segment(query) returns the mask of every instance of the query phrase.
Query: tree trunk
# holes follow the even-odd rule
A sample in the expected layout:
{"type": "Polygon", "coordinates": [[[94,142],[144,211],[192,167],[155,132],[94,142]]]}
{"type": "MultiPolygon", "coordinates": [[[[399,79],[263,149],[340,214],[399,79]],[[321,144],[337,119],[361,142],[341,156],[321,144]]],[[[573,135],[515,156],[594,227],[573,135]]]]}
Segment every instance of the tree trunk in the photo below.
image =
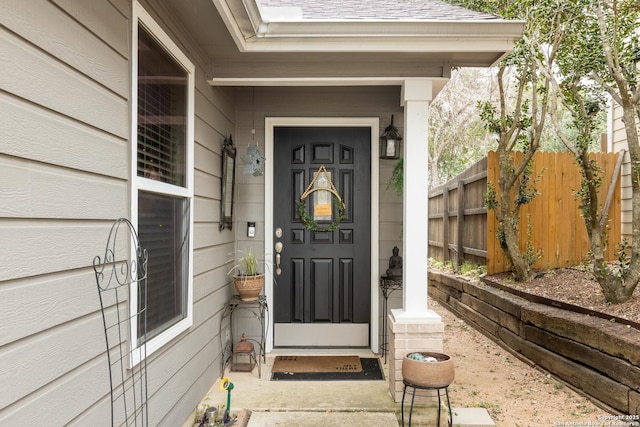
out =
{"type": "Polygon", "coordinates": [[[614,303],[620,303],[630,300],[640,280],[640,146],[638,142],[638,135],[635,123],[635,107],[623,104],[623,121],[625,125],[631,163],[632,201],[632,239],[631,260],[629,268],[620,276],[613,275],[607,268],[602,241],[603,231],[595,228],[591,239],[592,261],[594,269],[594,274],[601,288],[607,302],[614,303]]]}
{"type": "Polygon", "coordinates": [[[517,281],[524,282],[530,281],[534,275],[533,269],[529,264],[520,249],[519,240],[519,231],[520,221],[518,209],[514,207],[514,194],[517,190],[517,185],[518,181],[514,173],[514,160],[510,153],[499,149],[498,152],[500,168],[499,182],[500,196],[500,207],[494,211],[499,222],[502,235],[500,244],[507,259],[513,269],[513,272],[517,281]]]}
{"type": "MultiPolygon", "coordinates": [[[[520,282],[526,282],[532,280],[534,276],[534,271],[525,258],[520,250],[519,246],[518,229],[512,225],[506,226],[502,225],[504,237],[504,243],[506,246],[504,253],[512,267],[516,280],[520,282]]],[[[506,224],[511,223],[508,220],[506,224]]]]}

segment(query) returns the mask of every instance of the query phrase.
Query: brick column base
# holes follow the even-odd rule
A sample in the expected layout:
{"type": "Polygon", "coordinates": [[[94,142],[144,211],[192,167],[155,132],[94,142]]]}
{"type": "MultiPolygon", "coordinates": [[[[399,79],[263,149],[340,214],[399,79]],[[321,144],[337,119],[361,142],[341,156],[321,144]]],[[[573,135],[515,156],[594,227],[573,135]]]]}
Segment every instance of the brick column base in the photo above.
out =
{"type": "MultiPolygon", "coordinates": [[[[411,352],[422,352],[426,351],[443,352],[443,342],[444,324],[439,315],[433,312],[423,318],[410,318],[404,319],[396,314],[394,309],[388,318],[389,356],[389,386],[390,392],[396,403],[401,402],[404,385],[402,375],[402,362],[404,357],[411,352]]],[[[428,399],[422,400],[422,404],[431,401],[438,403],[437,399],[428,399]]],[[[419,402],[417,396],[415,402],[419,402]]]]}

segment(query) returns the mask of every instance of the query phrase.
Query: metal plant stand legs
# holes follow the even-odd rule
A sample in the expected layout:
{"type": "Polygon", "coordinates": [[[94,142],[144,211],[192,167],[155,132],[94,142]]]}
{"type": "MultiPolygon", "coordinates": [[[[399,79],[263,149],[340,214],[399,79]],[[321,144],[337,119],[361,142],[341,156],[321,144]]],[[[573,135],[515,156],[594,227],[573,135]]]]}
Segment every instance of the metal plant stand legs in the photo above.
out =
{"type": "Polygon", "coordinates": [[[405,396],[407,392],[407,387],[411,387],[413,389],[412,392],[411,403],[409,415],[409,422],[408,426],[411,426],[412,419],[412,415],[416,391],[417,389],[424,390],[433,390],[437,391],[438,403],[437,426],[440,427],[441,405],[441,396],[440,391],[444,389],[447,402],[448,412],[449,416],[448,425],[452,427],[452,414],[450,402],[448,392],[448,387],[442,387],[438,388],[430,387],[426,387],[415,385],[410,383],[406,381],[403,381],[404,385],[402,401],[402,426],[405,427],[404,416],[404,408],[405,396]]]}
{"type": "Polygon", "coordinates": [[[383,335],[383,341],[380,346],[381,353],[384,353],[384,364],[388,363],[387,362],[388,345],[387,338],[388,334],[387,329],[387,322],[388,300],[389,297],[394,291],[402,289],[402,279],[385,277],[387,276],[382,276],[380,282],[380,287],[383,297],[383,317],[382,321],[383,335]]]}
{"type": "Polygon", "coordinates": [[[221,318],[219,334],[221,350],[221,374],[223,376],[227,362],[233,362],[234,352],[234,345],[233,340],[235,335],[234,330],[235,326],[234,315],[238,310],[245,310],[252,314],[254,318],[258,320],[260,327],[260,335],[257,340],[246,338],[254,343],[258,346],[256,354],[251,359],[256,362],[259,378],[261,378],[261,364],[266,362],[266,330],[268,323],[268,307],[265,295],[260,295],[256,301],[244,301],[237,295],[233,295],[230,301],[226,304],[221,318]],[[230,338],[230,342],[224,344],[222,336],[222,330],[225,318],[229,318],[230,338]]]}

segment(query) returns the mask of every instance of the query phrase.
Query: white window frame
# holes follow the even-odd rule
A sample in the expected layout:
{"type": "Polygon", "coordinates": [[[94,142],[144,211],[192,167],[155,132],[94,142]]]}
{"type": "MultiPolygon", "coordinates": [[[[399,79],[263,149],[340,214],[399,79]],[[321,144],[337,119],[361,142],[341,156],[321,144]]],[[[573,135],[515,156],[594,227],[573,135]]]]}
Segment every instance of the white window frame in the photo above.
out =
{"type": "MultiPolygon", "coordinates": [[[[192,326],[193,322],[193,236],[194,214],[194,128],[195,106],[195,66],[151,16],[136,0],[133,5],[131,68],[131,158],[130,172],[131,180],[131,222],[138,230],[138,194],[140,190],[177,197],[187,198],[189,205],[189,235],[187,287],[187,312],[185,318],[146,342],[146,356],[150,355],[165,345],[192,326]],[[186,132],[186,154],[185,187],[178,186],[138,176],[137,169],[137,134],[138,70],[138,25],[143,26],[158,42],[174,60],[184,68],[188,75],[187,92],[188,98],[186,116],[187,121],[186,132]]],[[[137,322],[133,322],[130,334],[132,348],[138,341],[137,322]]],[[[137,292],[132,290],[129,312],[135,313],[137,305],[137,292]]],[[[145,356],[138,351],[133,351],[131,363],[134,367],[145,356]]]]}

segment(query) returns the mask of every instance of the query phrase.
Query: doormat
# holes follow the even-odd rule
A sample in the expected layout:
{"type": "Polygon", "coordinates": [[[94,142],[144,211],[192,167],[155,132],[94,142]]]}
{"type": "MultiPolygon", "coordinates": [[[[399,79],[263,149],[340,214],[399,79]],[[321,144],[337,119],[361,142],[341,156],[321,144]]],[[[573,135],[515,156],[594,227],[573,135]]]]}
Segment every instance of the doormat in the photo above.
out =
{"type": "Polygon", "coordinates": [[[277,356],[273,364],[272,372],[285,373],[283,372],[292,373],[323,372],[358,372],[363,371],[359,356],[277,356]]]}
{"type": "MultiPolygon", "coordinates": [[[[378,358],[361,358],[354,356],[347,358],[352,361],[357,359],[356,366],[360,365],[360,369],[351,369],[353,366],[352,362],[347,362],[347,365],[341,365],[343,369],[335,369],[335,363],[333,371],[326,368],[316,368],[312,371],[307,370],[302,372],[284,371],[278,366],[278,358],[287,358],[287,356],[278,356],[275,361],[271,380],[276,381],[290,380],[313,381],[352,380],[384,380],[384,374],[378,358]]],[[[333,358],[339,356],[326,356],[322,358],[333,358]]],[[[306,358],[316,358],[312,356],[304,356],[306,358]]],[[[295,356],[289,356],[290,359],[295,356]]],[[[297,356],[298,358],[303,356],[297,356]]]]}

